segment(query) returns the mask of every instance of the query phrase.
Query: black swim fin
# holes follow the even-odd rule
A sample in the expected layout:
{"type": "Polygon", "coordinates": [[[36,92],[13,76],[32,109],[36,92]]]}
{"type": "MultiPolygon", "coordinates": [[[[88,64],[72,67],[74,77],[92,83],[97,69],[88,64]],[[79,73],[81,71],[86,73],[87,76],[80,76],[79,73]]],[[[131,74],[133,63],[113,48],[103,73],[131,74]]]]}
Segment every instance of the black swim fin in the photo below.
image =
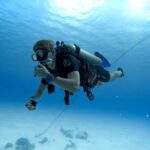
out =
{"type": "Polygon", "coordinates": [[[96,51],[94,54],[96,56],[102,60],[102,61],[101,65],[105,68],[111,67],[111,64],[109,62],[103,55],[96,51]]]}

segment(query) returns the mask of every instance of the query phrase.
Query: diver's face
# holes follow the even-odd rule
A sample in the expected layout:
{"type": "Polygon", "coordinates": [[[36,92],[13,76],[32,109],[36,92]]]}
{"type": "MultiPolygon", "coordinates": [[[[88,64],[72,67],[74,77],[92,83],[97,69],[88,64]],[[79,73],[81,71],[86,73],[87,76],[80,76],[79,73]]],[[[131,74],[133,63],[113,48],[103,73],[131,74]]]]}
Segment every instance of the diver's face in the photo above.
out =
{"type": "Polygon", "coordinates": [[[56,53],[55,49],[52,49],[48,54],[48,58],[51,58],[49,59],[55,60],[56,54],[56,53]]]}
{"type": "Polygon", "coordinates": [[[43,50],[42,49],[38,49],[36,52],[36,56],[37,54],[38,56],[43,57],[43,50]]]}
{"type": "Polygon", "coordinates": [[[54,70],[56,65],[56,54],[55,50],[48,52],[48,56],[47,59],[46,59],[41,63],[46,64],[47,64],[50,69],[54,70]]]}

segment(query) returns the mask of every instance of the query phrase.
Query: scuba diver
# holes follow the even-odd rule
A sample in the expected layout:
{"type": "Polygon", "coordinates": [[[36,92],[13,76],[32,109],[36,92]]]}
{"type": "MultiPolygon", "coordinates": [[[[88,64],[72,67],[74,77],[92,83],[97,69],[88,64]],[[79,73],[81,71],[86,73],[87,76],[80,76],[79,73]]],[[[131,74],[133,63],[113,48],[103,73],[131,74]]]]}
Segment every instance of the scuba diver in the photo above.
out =
{"type": "Polygon", "coordinates": [[[91,89],[97,86],[100,86],[107,82],[111,81],[124,76],[123,68],[118,68],[117,70],[110,73],[109,71],[104,68],[110,67],[110,64],[104,56],[98,52],[92,54],[82,49],[76,44],[66,44],[63,42],[60,43],[59,41],[55,42],[51,40],[41,40],[37,41],[33,47],[34,54],[32,56],[32,60],[39,62],[34,71],[35,76],[41,78],[40,84],[37,90],[34,95],[30,97],[29,101],[27,102],[26,107],[30,110],[35,110],[37,105],[38,101],[47,88],[49,94],[55,92],[55,85],[59,86],[64,90],[65,94],[64,100],[66,105],[69,105],[69,96],[72,95],[79,90],[80,86],[83,87],[84,92],[86,93],[90,101],[94,100],[94,96],[91,91],[91,89]]]}

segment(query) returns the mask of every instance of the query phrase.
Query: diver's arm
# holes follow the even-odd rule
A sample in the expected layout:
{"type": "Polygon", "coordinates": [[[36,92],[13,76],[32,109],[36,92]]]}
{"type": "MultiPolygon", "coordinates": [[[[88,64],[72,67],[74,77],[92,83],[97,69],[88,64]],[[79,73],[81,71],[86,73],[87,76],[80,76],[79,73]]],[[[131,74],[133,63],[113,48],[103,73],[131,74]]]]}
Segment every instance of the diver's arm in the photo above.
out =
{"type": "Polygon", "coordinates": [[[44,92],[47,87],[47,85],[45,84],[41,83],[37,90],[33,96],[34,97],[34,101],[38,102],[39,98],[43,95],[44,92]]]}
{"type": "Polygon", "coordinates": [[[44,91],[47,86],[48,85],[46,85],[42,83],[41,83],[34,95],[30,97],[29,101],[27,102],[25,106],[29,109],[28,110],[32,111],[36,109],[36,107],[38,100],[42,95],[44,91]]]}
{"type": "Polygon", "coordinates": [[[79,90],[80,86],[80,76],[78,71],[74,71],[70,73],[69,73],[67,77],[68,78],[56,77],[54,81],[57,85],[58,85],[64,90],[66,90],[72,93],[77,92],[75,91],[79,90]]]}
{"type": "Polygon", "coordinates": [[[108,81],[112,81],[122,76],[123,72],[119,70],[117,70],[110,73],[110,80],[108,81]]]}

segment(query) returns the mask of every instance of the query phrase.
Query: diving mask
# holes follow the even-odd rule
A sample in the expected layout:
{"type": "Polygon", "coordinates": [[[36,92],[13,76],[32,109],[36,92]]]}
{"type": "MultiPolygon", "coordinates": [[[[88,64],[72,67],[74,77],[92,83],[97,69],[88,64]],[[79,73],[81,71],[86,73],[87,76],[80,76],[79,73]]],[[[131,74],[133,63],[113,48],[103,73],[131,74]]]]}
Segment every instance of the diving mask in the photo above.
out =
{"type": "Polygon", "coordinates": [[[46,59],[47,59],[48,53],[49,52],[43,49],[37,49],[33,55],[31,56],[33,61],[42,61],[46,59]]]}

